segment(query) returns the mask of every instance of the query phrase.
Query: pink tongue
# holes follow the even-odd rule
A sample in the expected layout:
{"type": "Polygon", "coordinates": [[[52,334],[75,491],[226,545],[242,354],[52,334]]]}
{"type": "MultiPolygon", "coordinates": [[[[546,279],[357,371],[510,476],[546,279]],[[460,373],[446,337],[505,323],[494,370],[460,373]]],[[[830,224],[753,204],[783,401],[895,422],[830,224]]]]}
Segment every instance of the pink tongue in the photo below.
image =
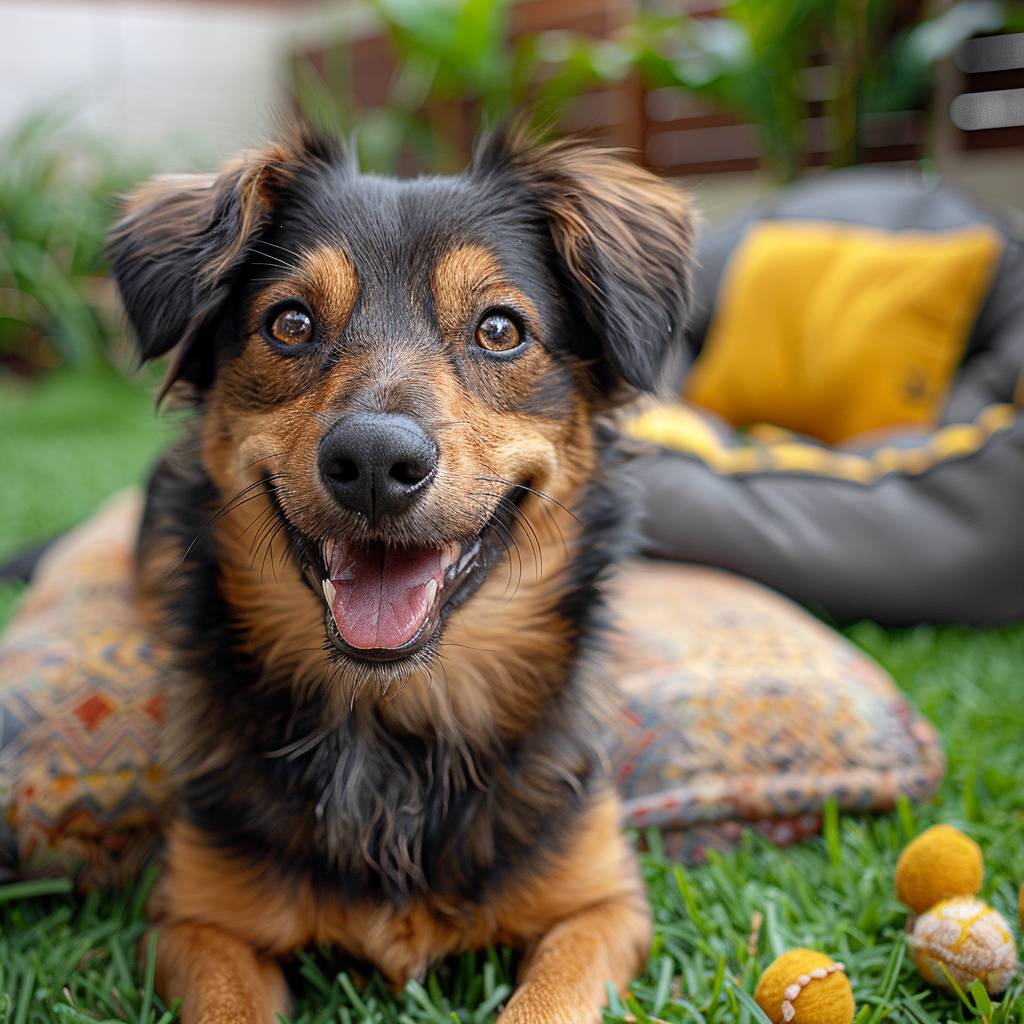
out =
{"type": "Polygon", "coordinates": [[[379,542],[365,546],[346,546],[335,553],[330,570],[331,581],[335,588],[332,611],[339,632],[351,647],[361,649],[395,649],[410,641],[424,624],[434,602],[433,594],[428,594],[428,584],[433,579],[439,591],[443,582],[439,548],[409,549],[386,547],[379,542]]]}

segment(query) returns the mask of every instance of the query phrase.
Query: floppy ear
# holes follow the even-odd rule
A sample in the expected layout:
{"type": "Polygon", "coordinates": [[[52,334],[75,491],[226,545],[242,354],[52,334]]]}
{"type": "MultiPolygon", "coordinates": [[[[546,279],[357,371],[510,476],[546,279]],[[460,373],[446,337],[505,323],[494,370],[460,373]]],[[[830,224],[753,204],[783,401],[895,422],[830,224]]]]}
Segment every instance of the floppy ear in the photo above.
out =
{"type": "Polygon", "coordinates": [[[569,286],[594,333],[598,351],[584,354],[597,356],[597,378],[607,392],[622,382],[644,391],[655,390],[666,355],[681,343],[690,300],[690,271],[694,218],[687,196],[677,188],[621,158],[616,152],[571,139],[540,144],[523,127],[514,127],[486,139],[476,154],[474,169],[488,175],[512,174],[540,205],[569,286]]]}
{"type": "Polygon", "coordinates": [[[202,174],[158,177],[141,186],[125,201],[125,214],[108,238],[108,257],[143,362],[178,348],[164,391],[179,377],[201,386],[209,381],[212,354],[199,351],[199,339],[223,303],[258,234],[270,222],[276,198],[303,165],[328,162],[335,156],[332,146],[302,126],[289,144],[280,144],[234,159],[216,175],[202,174]]]}

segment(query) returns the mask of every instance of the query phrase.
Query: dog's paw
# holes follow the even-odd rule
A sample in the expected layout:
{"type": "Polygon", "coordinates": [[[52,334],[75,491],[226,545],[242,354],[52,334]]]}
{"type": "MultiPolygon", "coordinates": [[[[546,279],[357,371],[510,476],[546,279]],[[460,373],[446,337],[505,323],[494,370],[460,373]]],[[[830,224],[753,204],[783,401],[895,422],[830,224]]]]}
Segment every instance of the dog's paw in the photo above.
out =
{"type": "Polygon", "coordinates": [[[574,1000],[571,993],[556,991],[537,990],[533,985],[515,993],[506,1008],[498,1018],[497,1024],[600,1024],[601,1015],[599,1010],[574,1000]]]}

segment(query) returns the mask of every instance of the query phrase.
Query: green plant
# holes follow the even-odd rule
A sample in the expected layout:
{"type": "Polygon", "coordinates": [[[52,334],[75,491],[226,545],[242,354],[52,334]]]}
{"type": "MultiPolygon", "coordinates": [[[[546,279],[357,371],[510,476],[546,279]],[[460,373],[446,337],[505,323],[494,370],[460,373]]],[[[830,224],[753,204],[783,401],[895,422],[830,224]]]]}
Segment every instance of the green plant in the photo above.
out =
{"type": "Polygon", "coordinates": [[[335,131],[356,136],[361,164],[369,170],[394,171],[403,154],[413,153],[419,166],[443,170],[456,165],[480,121],[495,125],[527,105],[538,122],[553,122],[579,91],[598,80],[591,56],[578,47],[564,58],[552,59],[557,49],[549,45],[560,33],[529,34],[508,42],[511,0],[371,0],[389,41],[395,69],[385,103],[361,111],[347,86],[351,79],[347,49],[330,49],[320,71],[303,61],[295,68],[295,87],[300,106],[316,121],[327,124],[335,131]]]}
{"type": "Polygon", "coordinates": [[[344,50],[334,51],[320,74],[301,64],[296,77],[301,105],[358,137],[361,159],[371,169],[394,170],[404,153],[414,152],[421,167],[446,168],[454,163],[479,117],[492,123],[529,104],[539,121],[554,122],[574,98],[588,88],[637,76],[647,88],[675,88],[700,96],[756,126],[761,137],[762,163],[782,181],[794,179],[805,164],[809,141],[805,136],[815,110],[807,90],[808,72],[818,54],[827,58],[819,88],[828,135],[824,145],[833,166],[859,162],[865,122],[873,115],[927,107],[934,67],[968,37],[1014,25],[1020,11],[997,0],[960,0],[935,16],[924,16],[893,35],[895,3],[886,0],[728,0],[716,17],[702,18],[643,10],[607,40],[565,31],[547,31],[508,41],[510,0],[372,0],[391,45],[395,70],[385,104],[361,112],[347,87],[351,80],[344,50]]]}
{"type": "Polygon", "coordinates": [[[859,70],[863,70],[863,82],[858,89],[854,82],[854,94],[862,97],[865,110],[869,112],[884,112],[911,108],[924,102],[930,90],[933,70],[936,63],[952,55],[960,44],[975,35],[1011,29],[1022,12],[995,0],[962,0],[933,17],[923,19],[899,33],[888,48],[875,61],[865,61],[859,70]]]}
{"type": "Polygon", "coordinates": [[[807,114],[800,78],[810,61],[815,42],[822,0],[788,0],[768,5],[756,0],[734,0],[722,10],[722,17],[704,19],[654,18],[641,19],[622,39],[631,63],[637,67],[646,83],[659,87],[676,87],[705,97],[716,106],[734,112],[759,127],[765,160],[785,180],[796,176],[803,143],[803,127],[807,114]]]}
{"type": "Polygon", "coordinates": [[[830,162],[837,167],[859,162],[864,121],[873,114],[917,108],[927,104],[935,64],[972,35],[999,30],[1011,23],[1012,13],[996,0],[961,0],[934,17],[924,16],[889,40],[894,5],[891,0],[779,0],[770,4],[757,0],[730,0],[717,18],[641,17],[613,42],[621,49],[620,68],[638,69],[647,84],[692,92],[756,125],[761,135],[764,163],[782,180],[795,179],[802,167],[807,147],[806,130],[812,111],[805,83],[815,52],[824,53],[827,61],[823,106],[829,133],[826,143],[830,162]]]}
{"type": "Polygon", "coordinates": [[[69,111],[38,112],[17,123],[0,142],[4,158],[0,163],[0,366],[31,373],[63,363],[79,366],[105,365],[111,358],[113,340],[121,333],[110,284],[105,276],[104,239],[115,212],[115,198],[142,175],[143,167],[106,147],[96,136],[73,126],[69,111]]]}

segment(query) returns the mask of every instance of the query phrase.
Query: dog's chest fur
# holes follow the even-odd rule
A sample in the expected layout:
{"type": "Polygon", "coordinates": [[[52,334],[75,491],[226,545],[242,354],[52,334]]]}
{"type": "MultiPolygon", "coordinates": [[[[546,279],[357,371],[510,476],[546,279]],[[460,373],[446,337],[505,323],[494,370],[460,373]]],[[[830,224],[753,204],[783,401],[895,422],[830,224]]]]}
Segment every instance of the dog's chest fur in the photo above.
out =
{"type": "Polygon", "coordinates": [[[185,817],[219,845],[257,861],[270,862],[280,872],[313,880],[317,887],[351,900],[372,895],[398,905],[429,892],[469,901],[488,894],[523,861],[542,858],[546,848],[557,849],[561,833],[581,806],[594,774],[595,758],[587,742],[535,736],[519,745],[476,753],[455,751],[444,741],[398,736],[381,727],[372,714],[351,718],[297,756],[282,752],[285,723],[264,706],[259,713],[271,712],[243,738],[235,737],[239,755],[237,763],[188,779],[183,789],[185,817]]]}

